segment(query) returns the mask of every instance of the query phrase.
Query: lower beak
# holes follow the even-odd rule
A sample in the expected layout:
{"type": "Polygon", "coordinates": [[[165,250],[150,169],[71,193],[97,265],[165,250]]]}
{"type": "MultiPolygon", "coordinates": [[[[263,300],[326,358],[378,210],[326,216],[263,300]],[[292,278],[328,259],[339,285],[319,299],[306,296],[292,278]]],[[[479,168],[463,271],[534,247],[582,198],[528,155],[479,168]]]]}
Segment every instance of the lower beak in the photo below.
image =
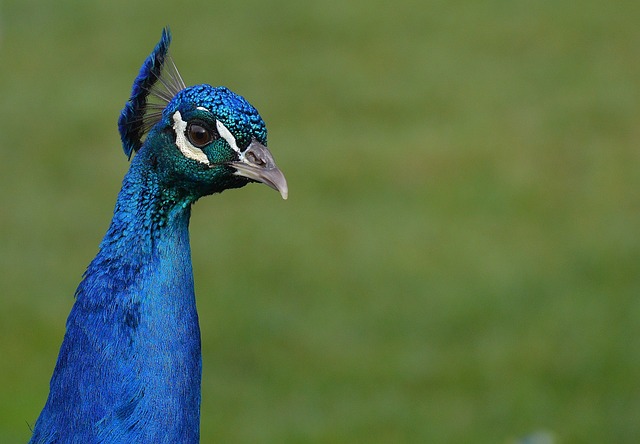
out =
{"type": "Polygon", "coordinates": [[[263,183],[280,192],[283,199],[287,199],[288,195],[288,188],[286,180],[283,174],[275,164],[272,155],[266,146],[254,140],[250,144],[247,149],[243,154],[243,158],[239,161],[229,163],[230,166],[237,170],[234,174],[248,178],[255,181],[263,183]]]}

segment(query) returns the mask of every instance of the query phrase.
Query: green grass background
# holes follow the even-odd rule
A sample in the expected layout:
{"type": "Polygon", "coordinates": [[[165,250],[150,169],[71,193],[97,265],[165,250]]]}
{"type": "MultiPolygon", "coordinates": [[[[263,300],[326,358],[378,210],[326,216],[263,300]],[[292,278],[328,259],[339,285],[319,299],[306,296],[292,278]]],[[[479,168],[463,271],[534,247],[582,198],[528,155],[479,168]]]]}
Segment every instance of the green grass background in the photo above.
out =
{"type": "Polygon", "coordinates": [[[107,227],[126,164],[115,123],[137,71],[168,23],[175,34],[172,53],[187,83],[223,84],[248,98],[261,112],[269,128],[269,146],[289,181],[290,199],[284,203],[272,189],[256,185],[204,199],[195,206],[191,229],[194,269],[203,339],[202,442],[381,443],[410,442],[505,443],[537,431],[550,431],[559,443],[640,442],[640,174],[640,8],[637,1],[499,0],[410,1],[330,0],[322,2],[274,1],[82,1],[4,0],[0,10],[0,443],[25,442],[44,401],[76,285],[107,227]]]}

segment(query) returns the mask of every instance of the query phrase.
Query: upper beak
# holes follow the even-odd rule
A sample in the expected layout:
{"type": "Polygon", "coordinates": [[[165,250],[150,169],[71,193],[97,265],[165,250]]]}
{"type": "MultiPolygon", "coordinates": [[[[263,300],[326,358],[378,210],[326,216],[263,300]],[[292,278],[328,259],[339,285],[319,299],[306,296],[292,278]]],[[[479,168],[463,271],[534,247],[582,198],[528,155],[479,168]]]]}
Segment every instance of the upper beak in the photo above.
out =
{"type": "Polygon", "coordinates": [[[268,148],[254,139],[243,154],[243,158],[239,161],[229,163],[229,165],[236,169],[235,174],[263,183],[280,192],[282,198],[286,200],[288,196],[288,188],[286,180],[283,174],[275,164],[273,157],[268,148]]]}

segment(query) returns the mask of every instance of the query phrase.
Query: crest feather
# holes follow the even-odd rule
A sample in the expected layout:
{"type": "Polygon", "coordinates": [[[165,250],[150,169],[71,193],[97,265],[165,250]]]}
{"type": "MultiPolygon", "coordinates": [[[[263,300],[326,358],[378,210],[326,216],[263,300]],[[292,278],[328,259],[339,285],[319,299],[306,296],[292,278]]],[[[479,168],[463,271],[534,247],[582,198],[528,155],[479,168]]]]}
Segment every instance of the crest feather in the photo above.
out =
{"type": "Polygon", "coordinates": [[[119,118],[118,125],[125,154],[129,157],[141,147],[144,135],[161,119],[163,110],[178,92],[185,88],[185,84],[168,52],[171,41],[171,34],[169,28],[165,26],[160,40],[143,64],[133,84],[130,98],[125,105],[119,118]]]}

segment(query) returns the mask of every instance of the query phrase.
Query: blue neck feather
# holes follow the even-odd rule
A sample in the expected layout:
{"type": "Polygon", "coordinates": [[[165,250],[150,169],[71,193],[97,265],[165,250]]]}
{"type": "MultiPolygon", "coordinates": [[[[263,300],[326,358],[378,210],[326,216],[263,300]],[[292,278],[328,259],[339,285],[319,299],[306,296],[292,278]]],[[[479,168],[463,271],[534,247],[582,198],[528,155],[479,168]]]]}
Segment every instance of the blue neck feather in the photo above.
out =
{"type": "Polygon", "coordinates": [[[198,442],[201,369],[200,335],[195,302],[188,230],[191,198],[163,188],[147,149],[142,149],[134,158],[118,198],[113,220],[96,257],[89,266],[77,290],[76,301],[67,322],[67,329],[51,382],[50,394],[44,409],[36,424],[31,442],[58,442],[159,443],[198,442]]]}

